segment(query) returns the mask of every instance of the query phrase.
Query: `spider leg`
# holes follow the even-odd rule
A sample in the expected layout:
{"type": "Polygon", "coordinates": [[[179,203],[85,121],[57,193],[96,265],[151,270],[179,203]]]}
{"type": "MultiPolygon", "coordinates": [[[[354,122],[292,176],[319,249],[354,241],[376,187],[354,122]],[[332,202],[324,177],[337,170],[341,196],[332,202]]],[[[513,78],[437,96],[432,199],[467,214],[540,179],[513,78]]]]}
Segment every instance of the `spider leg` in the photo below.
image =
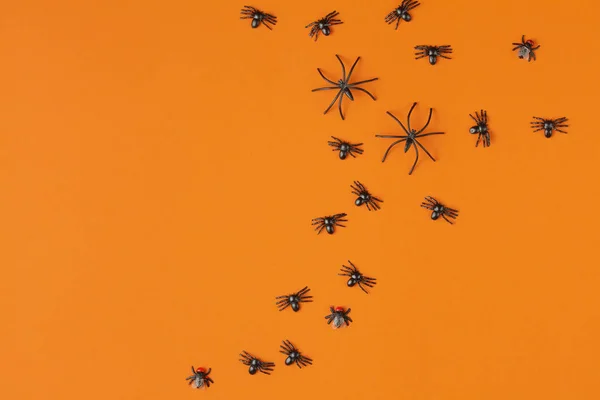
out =
{"type": "Polygon", "coordinates": [[[352,87],[354,88],[355,86],[366,83],[378,80],[378,78],[375,78],[367,80],[351,83],[346,86],[352,87]]]}
{"type": "Polygon", "coordinates": [[[337,89],[339,90],[339,87],[335,86],[337,87],[324,87],[313,89],[310,91],[314,92],[326,90],[330,90],[337,89]]]}
{"type": "Polygon", "coordinates": [[[420,134],[422,132],[426,129],[429,124],[431,120],[432,114],[433,109],[431,107],[430,109],[428,119],[425,125],[422,129],[417,132],[416,131],[416,135],[420,134]]]}
{"type": "Polygon", "coordinates": [[[375,201],[372,200],[366,204],[371,204],[372,208],[375,210],[379,210],[380,208],[380,207],[375,201]]]}
{"type": "Polygon", "coordinates": [[[385,153],[383,157],[382,162],[384,162],[387,157],[388,154],[393,147],[397,144],[405,141],[407,139],[401,139],[392,143],[388,148],[385,153]]]}
{"type": "Polygon", "coordinates": [[[525,35],[522,35],[522,44],[523,44],[527,43],[525,41],[525,35]]]}
{"type": "Polygon", "coordinates": [[[286,303],[279,304],[278,307],[279,311],[283,311],[284,310],[292,304],[288,302],[284,302],[286,303]]]}
{"type": "MultiPolygon", "coordinates": [[[[477,123],[475,124],[479,124],[479,123],[478,119],[477,119],[470,114],[468,115],[477,123]]],[[[476,114],[477,116],[477,111],[476,114]]]]}
{"type": "Polygon", "coordinates": [[[391,116],[403,129],[407,134],[408,136],[409,132],[404,126],[400,120],[391,113],[392,112],[387,111],[387,114],[391,116]]]}
{"type": "Polygon", "coordinates": [[[545,129],[542,127],[539,128],[534,130],[533,132],[537,132],[545,129]]]}
{"type": "Polygon", "coordinates": [[[451,59],[451,57],[446,56],[442,54],[440,54],[437,56],[443,58],[447,59],[451,59]]]}
{"type": "Polygon", "coordinates": [[[338,12],[334,10],[334,11],[331,12],[325,16],[325,19],[329,20],[330,19],[331,19],[339,14],[338,12]]]}
{"type": "MultiPolygon", "coordinates": [[[[522,45],[518,44],[517,46],[512,49],[512,51],[516,50],[522,47],[522,45]]],[[[515,44],[514,42],[513,44],[515,44]]]]}
{"type": "Polygon", "coordinates": [[[277,18],[274,16],[269,14],[265,14],[265,18],[264,19],[268,22],[273,24],[274,26],[277,22],[277,18]]]}
{"type": "Polygon", "coordinates": [[[341,21],[336,19],[329,22],[330,27],[331,26],[336,25],[343,24],[343,21],[341,21]]]}
{"type": "Polygon", "coordinates": [[[446,217],[444,214],[441,214],[443,219],[447,221],[448,223],[453,224],[453,222],[452,222],[447,218],[446,217]]]}
{"type": "Polygon", "coordinates": [[[409,4],[408,4],[406,8],[406,11],[409,11],[415,8],[421,4],[418,2],[413,2],[409,4]]]}
{"type": "Polygon", "coordinates": [[[491,143],[491,138],[489,130],[485,135],[485,140],[484,144],[488,147],[489,147],[491,143]]]}
{"type": "Polygon", "coordinates": [[[412,175],[412,171],[413,172],[416,165],[419,157],[418,150],[417,146],[412,146],[415,148],[416,154],[416,158],[412,167],[410,171],[409,170],[409,175],[412,175]]]}
{"type": "MultiPolygon", "coordinates": [[[[322,224],[318,230],[317,234],[320,234],[323,230],[325,228],[325,224],[322,224]]],[[[315,230],[317,230],[316,228],[315,230]]]]}
{"type": "Polygon", "coordinates": [[[428,54],[419,53],[415,53],[415,56],[418,56],[414,58],[416,59],[414,60],[417,60],[428,56],[426,55],[428,54]]]}
{"type": "Polygon", "coordinates": [[[315,21],[305,26],[305,28],[309,28],[309,27],[317,25],[318,21],[315,21]]]}
{"type": "Polygon", "coordinates": [[[261,21],[262,25],[266,26],[269,30],[273,30],[272,29],[266,22],[265,24],[265,20],[264,19],[261,21]]]}
{"type": "Polygon", "coordinates": [[[416,140],[413,141],[430,157],[434,162],[436,161],[426,149],[425,147],[416,140]]]}
{"type": "Polygon", "coordinates": [[[360,55],[355,61],[350,70],[348,74],[347,79],[344,80],[346,81],[347,83],[350,79],[354,69],[360,59],[360,55]]]}
{"type": "Polygon", "coordinates": [[[534,62],[536,60],[536,56],[534,52],[532,51],[531,50],[529,56],[528,61],[530,61],[533,57],[534,62]]]}
{"type": "MultiPolygon", "coordinates": [[[[345,118],[342,111],[342,106],[343,96],[342,94],[339,98],[339,102],[338,107],[340,115],[343,121],[345,118]]],[[[342,93],[342,91],[339,92],[342,93]]]]}
{"type": "Polygon", "coordinates": [[[539,49],[541,45],[539,45],[537,46],[532,48],[532,50],[536,50],[539,49]]]}
{"type": "Polygon", "coordinates": [[[567,132],[562,130],[558,128],[555,128],[555,130],[562,133],[567,134],[567,132]]]}
{"type": "Polygon", "coordinates": [[[368,292],[363,286],[362,287],[363,283],[359,281],[358,284],[359,288],[364,292],[367,294],[368,294],[368,292]]]}
{"type": "Polygon", "coordinates": [[[311,290],[307,287],[309,286],[305,286],[305,287],[301,289],[301,290],[296,293],[298,295],[302,295],[310,291],[311,290]]]}
{"type": "Polygon", "coordinates": [[[342,68],[343,78],[342,76],[342,81],[347,82],[346,76],[346,72],[344,64],[339,56],[339,55],[335,54],[336,57],[340,63],[342,68]]]}
{"type": "Polygon", "coordinates": [[[323,79],[335,86],[340,86],[337,83],[330,80],[326,77],[324,75],[320,69],[321,68],[317,68],[318,73],[320,74],[323,79]]]}
{"type": "Polygon", "coordinates": [[[566,117],[563,117],[556,119],[554,122],[558,124],[562,123],[567,121],[569,119],[566,117]]]}
{"type": "Polygon", "coordinates": [[[406,139],[408,137],[405,135],[374,135],[378,138],[402,138],[406,139]]]}
{"type": "Polygon", "coordinates": [[[483,134],[479,133],[478,138],[476,142],[476,147],[478,147],[478,145],[482,137],[482,135],[483,134]]]}
{"type": "Polygon", "coordinates": [[[541,121],[546,121],[544,120],[546,119],[542,118],[539,117],[533,116],[534,119],[537,119],[541,121]]]}
{"type": "Polygon", "coordinates": [[[421,134],[415,137],[421,138],[433,135],[444,134],[446,133],[443,132],[432,132],[425,134],[421,134]]]}
{"type": "Polygon", "coordinates": [[[341,98],[342,90],[340,90],[336,95],[333,100],[324,112],[324,114],[328,114],[327,113],[332,107],[335,103],[340,96],[341,98]]]}
{"type": "Polygon", "coordinates": [[[485,110],[481,110],[481,112],[483,117],[483,121],[486,125],[488,121],[487,116],[487,111],[485,110]]]}
{"type": "Polygon", "coordinates": [[[376,100],[376,99],[370,92],[365,89],[358,87],[353,87],[353,89],[361,91],[365,93],[371,97],[375,102],[376,100]]]}
{"type": "Polygon", "coordinates": [[[312,365],[312,361],[314,361],[310,358],[302,355],[300,355],[300,359],[301,359],[306,363],[312,365]]]}

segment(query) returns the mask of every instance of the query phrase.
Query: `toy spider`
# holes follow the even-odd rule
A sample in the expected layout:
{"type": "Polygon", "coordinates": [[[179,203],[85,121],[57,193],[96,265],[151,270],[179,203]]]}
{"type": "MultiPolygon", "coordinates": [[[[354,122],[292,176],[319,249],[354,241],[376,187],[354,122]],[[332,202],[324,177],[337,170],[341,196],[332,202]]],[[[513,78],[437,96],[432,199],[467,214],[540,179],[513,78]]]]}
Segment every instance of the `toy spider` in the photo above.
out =
{"type": "Polygon", "coordinates": [[[335,141],[328,141],[328,145],[333,147],[333,151],[339,151],[339,158],[342,160],[346,159],[348,154],[355,158],[354,153],[359,154],[363,154],[363,149],[359,148],[364,143],[359,143],[353,144],[339,139],[335,137],[331,136],[335,141]]]}
{"type": "Polygon", "coordinates": [[[248,372],[252,375],[256,374],[256,372],[260,372],[264,374],[270,375],[270,371],[271,373],[275,364],[271,362],[265,362],[251,355],[244,350],[240,355],[241,359],[240,360],[243,364],[249,366],[248,372]]]}
{"type": "Polygon", "coordinates": [[[344,323],[348,326],[353,321],[348,315],[352,309],[349,308],[345,311],[343,307],[330,307],[331,314],[324,317],[327,319],[327,324],[331,324],[333,322],[332,326],[334,330],[335,329],[342,327],[344,323]]]}
{"type": "Polygon", "coordinates": [[[555,130],[562,133],[568,133],[565,131],[558,128],[564,128],[569,126],[563,123],[568,121],[567,117],[563,117],[556,119],[546,119],[533,116],[535,120],[531,122],[532,128],[534,128],[534,132],[538,131],[543,130],[546,138],[550,138],[555,130]]]}
{"type": "Polygon", "coordinates": [[[469,116],[475,121],[476,125],[470,128],[469,131],[472,134],[478,134],[478,138],[476,144],[476,148],[482,138],[484,147],[490,146],[490,134],[489,129],[487,123],[488,122],[487,117],[487,113],[485,110],[481,110],[481,115],[476,112],[476,116],[474,118],[470,113],[469,116]]]}
{"type": "Polygon", "coordinates": [[[214,383],[212,379],[208,376],[211,371],[210,367],[207,372],[204,368],[198,368],[196,369],[192,366],[191,368],[193,373],[194,374],[186,378],[186,380],[189,380],[189,386],[193,385],[196,389],[200,389],[206,386],[206,388],[210,387],[210,383],[214,383]]]}
{"type": "Polygon", "coordinates": [[[458,216],[458,211],[454,209],[448,208],[443,205],[431,196],[425,197],[426,202],[421,203],[421,207],[425,208],[432,211],[431,218],[433,220],[437,220],[440,216],[449,223],[453,224],[447,217],[454,219],[458,216]]]}
{"type": "Polygon", "coordinates": [[[525,35],[523,35],[521,43],[511,43],[516,46],[512,49],[513,51],[518,50],[518,57],[521,59],[527,59],[528,63],[532,58],[535,62],[536,58],[534,51],[540,48],[540,44],[535,47],[535,42],[532,40],[525,40],[525,35]]]}
{"type": "Polygon", "coordinates": [[[241,11],[241,15],[240,19],[252,19],[251,24],[252,28],[257,28],[261,23],[269,29],[272,30],[272,28],[268,24],[276,25],[277,21],[277,17],[273,15],[269,14],[250,6],[245,6],[241,11]]]}
{"type": "Polygon", "coordinates": [[[450,45],[435,46],[423,45],[414,46],[416,51],[415,54],[415,59],[419,59],[421,58],[428,57],[430,65],[435,65],[437,62],[437,58],[439,57],[447,59],[452,59],[444,54],[452,54],[452,49],[450,45]]]}
{"type": "Polygon", "coordinates": [[[302,355],[297,348],[295,348],[289,340],[284,340],[282,345],[280,345],[280,352],[288,356],[285,361],[285,363],[288,367],[294,363],[300,368],[305,367],[312,364],[312,360],[308,357],[302,355]]]}
{"type": "Polygon", "coordinates": [[[358,284],[362,291],[368,294],[367,290],[362,285],[372,288],[376,283],[376,278],[371,278],[363,275],[355,266],[352,262],[348,260],[351,266],[351,268],[347,266],[343,265],[341,271],[343,272],[337,275],[342,276],[346,276],[350,278],[347,282],[347,287],[352,287],[358,284]]]}
{"type": "Polygon", "coordinates": [[[343,121],[345,118],[342,109],[342,100],[344,95],[354,102],[354,97],[350,89],[361,91],[369,95],[373,100],[377,100],[369,91],[357,86],[362,84],[378,80],[377,78],[351,83],[349,82],[354,69],[361,57],[358,57],[352,66],[347,76],[344,64],[338,54],[336,56],[342,67],[342,78],[337,82],[330,80],[326,77],[324,75],[318,67],[317,70],[324,80],[333,85],[333,86],[324,87],[313,89],[312,92],[327,90],[338,90],[338,92],[329,106],[324,112],[325,115],[332,107],[339,98],[339,102],[338,106],[340,115],[343,121]]]}
{"type": "Polygon", "coordinates": [[[385,17],[385,21],[390,24],[396,21],[396,25],[395,29],[397,30],[400,21],[403,20],[407,22],[410,22],[412,18],[409,11],[415,8],[421,4],[417,1],[413,0],[403,0],[402,3],[385,17]]]}
{"type": "Polygon", "coordinates": [[[305,295],[311,290],[306,286],[299,291],[295,293],[290,294],[276,297],[276,304],[281,312],[288,307],[291,306],[292,310],[295,312],[299,311],[300,307],[300,303],[305,302],[312,302],[312,296],[305,295]]]}
{"type": "Polygon", "coordinates": [[[345,213],[339,213],[341,214],[336,214],[332,216],[328,216],[319,218],[312,219],[312,225],[316,225],[315,229],[320,234],[325,227],[328,234],[333,234],[335,231],[335,226],[346,227],[338,222],[347,222],[347,220],[343,218],[348,215],[345,213]]]}
{"type": "Polygon", "coordinates": [[[324,36],[329,36],[331,32],[330,26],[342,24],[344,23],[340,20],[334,18],[339,14],[336,10],[328,14],[324,17],[316,21],[309,24],[304,28],[312,27],[309,34],[309,37],[313,37],[317,40],[320,32],[322,32],[324,36]]]}
{"type": "Polygon", "coordinates": [[[376,137],[383,138],[394,138],[398,139],[389,146],[384,155],[382,161],[383,162],[385,161],[388,154],[393,147],[398,143],[405,142],[404,152],[406,153],[412,146],[416,152],[416,158],[414,163],[408,174],[411,175],[417,163],[419,156],[419,154],[417,146],[421,148],[434,162],[436,161],[422,144],[416,139],[432,135],[444,134],[444,132],[435,132],[423,134],[422,133],[427,127],[430,122],[433,110],[430,108],[428,120],[423,128],[418,131],[411,129],[410,118],[412,112],[417,103],[414,102],[408,114],[407,120],[408,130],[389,110],[386,114],[390,115],[396,122],[398,122],[406,134],[397,136],[393,135],[376,135],[376,137]]]}
{"type": "Polygon", "coordinates": [[[382,202],[384,201],[370,194],[366,188],[358,181],[354,181],[354,185],[351,185],[352,193],[359,197],[355,200],[355,206],[360,206],[365,203],[368,211],[381,209],[377,202],[382,202]]]}

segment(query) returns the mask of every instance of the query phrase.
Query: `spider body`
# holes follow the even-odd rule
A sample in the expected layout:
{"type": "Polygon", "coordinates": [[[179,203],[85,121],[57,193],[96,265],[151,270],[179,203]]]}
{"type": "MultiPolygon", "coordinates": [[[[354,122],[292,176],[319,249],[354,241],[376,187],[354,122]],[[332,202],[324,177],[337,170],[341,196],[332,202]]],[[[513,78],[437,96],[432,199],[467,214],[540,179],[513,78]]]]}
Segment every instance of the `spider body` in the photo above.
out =
{"type": "Polygon", "coordinates": [[[560,128],[565,128],[569,126],[564,123],[568,121],[567,117],[563,117],[555,119],[546,119],[534,116],[534,121],[531,122],[531,125],[535,132],[543,130],[545,138],[550,138],[555,130],[562,133],[568,133],[560,128]]]}
{"type": "Polygon", "coordinates": [[[415,54],[415,59],[420,59],[428,56],[429,63],[434,66],[437,62],[438,57],[448,59],[452,58],[446,55],[452,53],[452,49],[450,45],[435,46],[425,45],[419,45],[414,47],[416,51],[415,54]]]}
{"type": "Polygon", "coordinates": [[[196,389],[200,389],[206,387],[206,388],[210,387],[210,384],[214,383],[212,379],[208,376],[211,371],[210,367],[207,372],[205,369],[200,367],[196,369],[192,366],[191,368],[193,375],[186,378],[190,386],[194,386],[196,389]]]}
{"type": "Polygon", "coordinates": [[[335,18],[339,14],[337,11],[333,11],[322,18],[307,25],[305,28],[311,28],[309,34],[311,38],[314,36],[315,42],[318,38],[320,32],[321,33],[326,36],[329,36],[331,32],[331,26],[338,25],[344,23],[340,20],[335,18]]]}
{"type": "Polygon", "coordinates": [[[258,372],[269,375],[273,371],[274,363],[270,362],[266,362],[259,359],[253,356],[245,351],[240,354],[240,361],[245,365],[250,367],[248,371],[250,375],[254,375],[258,372]]]}
{"type": "Polygon", "coordinates": [[[412,15],[408,12],[420,5],[419,1],[413,0],[403,0],[401,4],[397,8],[392,11],[385,17],[385,21],[389,24],[392,24],[395,20],[396,22],[395,28],[397,31],[400,21],[410,22],[412,19],[412,15]]]}
{"type": "Polygon", "coordinates": [[[352,311],[349,307],[346,311],[343,307],[330,307],[330,314],[324,317],[327,319],[327,324],[332,326],[333,329],[337,329],[343,327],[344,323],[348,327],[353,320],[347,315],[352,311]]]}
{"type": "Polygon", "coordinates": [[[312,359],[301,354],[299,350],[288,340],[284,340],[282,345],[280,345],[280,352],[286,355],[285,364],[289,366],[295,363],[299,368],[305,367],[312,364],[312,359]]]}
{"type": "Polygon", "coordinates": [[[341,276],[345,276],[349,278],[347,282],[347,287],[353,287],[357,284],[363,292],[368,293],[364,286],[371,288],[376,284],[376,279],[363,275],[355,266],[352,262],[348,260],[350,267],[343,265],[341,271],[338,275],[341,276]]]}
{"type": "Polygon", "coordinates": [[[476,144],[476,148],[482,138],[484,147],[490,146],[491,141],[489,128],[488,125],[487,113],[485,110],[481,110],[481,114],[476,112],[476,116],[474,118],[470,113],[469,116],[475,121],[476,125],[472,126],[468,131],[472,134],[477,134],[478,138],[476,144]]]}
{"type": "Polygon", "coordinates": [[[299,311],[300,307],[300,303],[312,302],[312,296],[307,296],[307,293],[311,290],[306,286],[298,292],[276,297],[276,304],[280,311],[282,311],[288,307],[291,307],[294,312],[299,311]]]}
{"type": "Polygon", "coordinates": [[[354,185],[351,185],[352,193],[358,196],[355,201],[355,205],[358,206],[365,204],[369,211],[381,209],[378,203],[384,201],[374,196],[358,181],[354,181],[354,185]]]}
{"type": "Polygon", "coordinates": [[[312,225],[316,225],[315,230],[317,230],[319,235],[324,228],[328,234],[334,234],[336,226],[343,227],[346,227],[339,222],[347,222],[347,220],[343,218],[348,215],[345,213],[335,214],[335,215],[316,218],[312,220],[312,225]]]}
{"type": "Polygon", "coordinates": [[[244,6],[241,11],[241,15],[240,19],[251,19],[251,28],[258,28],[261,23],[269,29],[272,30],[270,24],[274,26],[277,22],[277,17],[250,6],[244,6]]]}
{"type": "Polygon", "coordinates": [[[535,62],[536,58],[534,50],[540,49],[540,45],[535,46],[535,42],[531,39],[525,40],[525,35],[523,35],[521,43],[512,43],[515,47],[512,49],[513,51],[518,50],[518,57],[521,59],[527,59],[528,63],[533,59],[535,62]]]}
{"type": "Polygon", "coordinates": [[[454,209],[446,207],[431,196],[427,196],[421,206],[422,207],[432,211],[431,216],[431,220],[437,220],[440,216],[449,223],[454,224],[447,218],[455,219],[458,215],[458,211],[454,209]]]}
{"type": "Polygon", "coordinates": [[[360,143],[353,144],[349,142],[343,141],[337,138],[332,136],[335,141],[328,141],[328,145],[333,147],[332,151],[339,151],[339,158],[342,160],[346,159],[349,154],[354,158],[356,158],[354,153],[359,154],[363,154],[363,149],[359,148],[364,144],[360,143]]]}

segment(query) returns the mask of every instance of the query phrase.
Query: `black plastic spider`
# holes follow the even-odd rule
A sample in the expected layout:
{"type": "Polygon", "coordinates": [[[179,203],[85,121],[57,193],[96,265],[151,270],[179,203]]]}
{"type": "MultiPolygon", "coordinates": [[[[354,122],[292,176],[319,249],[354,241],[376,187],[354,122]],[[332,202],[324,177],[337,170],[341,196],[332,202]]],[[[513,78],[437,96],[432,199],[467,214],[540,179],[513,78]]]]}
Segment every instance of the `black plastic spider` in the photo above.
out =
{"type": "Polygon", "coordinates": [[[200,389],[204,387],[208,388],[213,381],[208,375],[209,375],[211,371],[210,367],[207,372],[205,369],[200,367],[196,369],[193,366],[191,367],[193,374],[185,379],[189,381],[189,386],[193,385],[196,389],[200,389]]]}
{"type": "Polygon", "coordinates": [[[347,315],[352,311],[349,307],[346,311],[343,307],[330,307],[331,314],[324,317],[327,319],[327,324],[331,324],[333,321],[332,327],[335,329],[342,327],[345,323],[347,327],[351,324],[349,323],[354,321],[347,315]]]}
{"type": "Polygon", "coordinates": [[[280,311],[282,311],[291,305],[292,310],[295,312],[299,311],[300,307],[300,303],[304,302],[305,303],[314,301],[312,299],[313,296],[309,296],[305,295],[311,290],[306,286],[299,291],[295,293],[290,294],[276,297],[276,304],[280,311]]]}
{"type": "Polygon", "coordinates": [[[337,275],[342,276],[346,276],[350,278],[347,282],[347,287],[354,287],[357,283],[362,291],[368,294],[367,290],[362,285],[372,288],[376,283],[376,278],[373,278],[365,276],[358,270],[352,262],[348,260],[348,261],[351,266],[351,268],[347,266],[343,265],[341,271],[343,272],[337,275]]]}
{"type": "Polygon", "coordinates": [[[539,45],[535,46],[535,42],[530,39],[525,41],[525,35],[523,35],[521,43],[511,43],[516,46],[512,50],[514,51],[518,49],[518,57],[521,59],[527,59],[528,63],[532,58],[535,62],[536,58],[534,51],[541,47],[539,45]]]}
{"type": "Polygon", "coordinates": [[[362,84],[378,80],[377,78],[351,83],[349,82],[354,69],[361,57],[358,57],[352,66],[347,76],[344,64],[338,54],[336,56],[342,67],[342,78],[337,82],[330,80],[326,77],[324,75],[318,67],[317,70],[323,79],[335,86],[324,87],[313,89],[312,92],[327,90],[338,90],[338,92],[329,106],[324,112],[325,115],[339,98],[339,104],[338,106],[341,119],[346,120],[342,111],[342,100],[344,95],[353,102],[354,98],[351,89],[361,91],[369,95],[373,100],[377,100],[369,91],[357,86],[362,84]]]}
{"type": "Polygon", "coordinates": [[[437,58],[439,57],[447,59],[452,59],[444,54],[452,54],[452,49],[450,45],[435,46],[423,45],[414,46],[416,51],[415,54],[415,59],[419,59],[421,58],[428,57],[429,63],[434,66],[437,62],[437,58]]]}
{"type": "Polygon", "coordinates": [[[284,340],[282,345],[280,345],[280,352],[288,356],[285,361],[285,363],[288,367],[294,363],[300,368],[305,367],[312,364],[312,359],[301,354],[299,350],[293,346],[289,340],[284,340]]]}
{"type": "Polygon", "coordinates": [[[397,30],[400,21],[403,20],[407,22],[411,21],[412,17],[409,13],[409,11],[415,8],[421,4],[415,0],[403,0],[402,3],[385,17],[385,21],[390,24],[396,21],[395,29],[397,30]]]}
{"type": "Polygon", "coordinates": [[[339,213],[341,214],[336,214],[332,216],[328,216],[319,218],[312,219],[312,225],[316,225],[315,229],[320,234],[325,227],[328,234],[333,234],[335,231],[335,226],[346,227],[338,222],[347,222],[347,220],[343,218],[348,215],[345,213],[339,213]]]}
{"type": "Polygon", "coordinates": [[[426,202],[421,203],[421,207],[425,208],[432,211],[431,218],[433,220],[437,220],[440,216],[449,223],[454,224],[447,217],[454,219],[458,216],[458,211],[454,209],[448,208],[443,205],[431,196],[425,197],[426,202]]]}
{"type": "Polygon", "coordinates": [[[265,362],[253,356],[245,351],[240,354],[241,359],[240,360],[243,364],[249,366],[248,372],[252,375],[256,374],[256,372],[260,372],[264,374],[270,375],[270,371],[271,373],[275,364],[271,362],[265,362]]]}
{"type": "Polygon", "coordinates": [[[430,122],[433,110],[430,108],[428,120],[423,128],[418,131],[411,128],[410,121],[410,117],[413,110],[417,103],[414,102],[408,114],[407,121],[408,129],[391,113],[388,110],[387,114],[391,116],[395,121],[399,123],[403,130],[405,131],[406,135],[376,135],[376,137],[383,138],[394,138],[398,139],[389,146],[384,155],[382,161],[383,162],[385,161],[388,154],[393,147],[398,143],[405,142],[404,152],[406,153],[411,147],[414,147],[416,152],[416,158],[414,163],[408,174],[411,175],[417,163],[419,156],[419,154],[417,146],[421,148],[434,162],[436,161],[421,143],[416,139],[432,135],[444,134],[444,132],[434,132],[423,134],[422,133],[427,127],[430,122]]]}
{"type": "Polygon", "coordinates": [[[252,19],[251,24],[252,28],[257,28],[261,23],[269,29],[272,30],[272,28],[268,24],[276,25],[277,21],[277,17],[273,15],[269,14],[250,6],[245,5],[241,12],[241,19],[252,19]]]}
{"type": "Polygon", "coordinates": [[[335,18],[339,13],[335,10],[324,17],[307,25],[305,28],[312,27],[309,34],[310,38],[314,36],[316,42],[319,36],[319,32],[322,32],[324,36],[329,36],[331,32],[330,26],[342,24],[344,23],[342,21],[335,18]]]}
{"type": "Polygon", "coordinates": [[[354,181],[354,185],[351,185],[352,193],[359,197],[355,200],[355,205],[360,206],[366,203],[366,206],[369,211],[376,210],[380,209],[378,202],[382,202],[384,201],[370,194],[366,188],[358,181],[354,181]]]}
{"type": "Polygon", "coordinates": [[[533,116],[535,120],[531,122],[532,128],[534,128],[534,132],[538,131],[543,130],[546,138],[550,138],[555,130],[562,133],[568,133],[565,131],[558,128],[564,128],[569,126],[565,124],[563,124],[569,120],[565,117],[563,117],[556,119],[546,119],[533,116]]]}
{"type": "Polygon", "coordinates": [[[472,134],[478,134],[478,138],[476,144],[476,148],[482,138],[484,147],[490,146],[491,141],[489,128],[488,127],[487,113],[485,110],[481,110],[481,115],[476,112],[476,116],[474,118],[470,113],[469,116],[475,121],[476,125],[471,127],[468,131],[472,134]]]}
{"type": "Polygon", "coordinates": [[[363,149],[358,147],[363,145],[363,143],[359,143],[353,144],[339,139],[335,137],[331,136],[335,141],[328,141],[328,145],[333,147],[333,151],[339,151],[339,158],[342,160],[346,159],[348,154],[355,158],[354,152],[359,155],[363,153],[363,149]]]}

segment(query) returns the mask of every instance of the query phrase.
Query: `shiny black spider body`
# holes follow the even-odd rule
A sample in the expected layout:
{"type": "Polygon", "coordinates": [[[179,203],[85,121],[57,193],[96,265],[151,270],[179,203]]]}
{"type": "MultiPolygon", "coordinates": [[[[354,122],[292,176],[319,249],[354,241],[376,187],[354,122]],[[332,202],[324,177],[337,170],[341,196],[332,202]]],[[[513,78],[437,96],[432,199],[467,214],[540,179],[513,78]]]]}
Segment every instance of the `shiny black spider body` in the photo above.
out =
{"type": "Polygon", "coordinates": [[[385,21],[389,24],[392,24],[395,20],[396,22],[395,28],[397,31],[400,21],[403,20],[409,23],[412,19],[412,15],[408,12],[420,5],[419,1],[413,0],[403,0],[401,4],[397,8],[392,11],[385,17],[385,21]]]}
{"type": "Polygon", "coordinates": [[[489,128],[488,125],[487,113],[485,110],[481,110],[481,115],[476,110],[476,115],[474,118],[470,113],[469,116],[475,121],[476,125],[471,127],[468,131],[472,134],[478,134],[478,138],[476,144],[476,148],[482,138],[484,147],[490,146],[491,141],[489,128]]]}
{"type": "Polygon", "coordinates": [[[250,6],[245,6],[241,11],[241,15],[240,19],[252,19],[251,24],[252,28],[256,28],[262,23],[266,27],[271,30],[273,30],[269,24],[276,25],[277,21],[277,17],[273,15],[269,14],[250,6]]]}
{"type": "Polygon", "coordinates": [[[518,57],[521,59],[527,59],[528,62],[532,60],[536,60],[535,52],[533,51],[540,48],[540,45],[535,46],[535,42],[532,40],[525,40],[525,35],[523,35],[521,43],[512,43],[515,47],[512,49],[513,51],[518,50],[518,57]]]}
{"type": "Polygon", "coordinates": [[[353,320],[347,315],[352,311],[349,307],[346,311],[343,307],[330,307],[330,314],[324,317],[327,319],[327,324],[329,324],[335,329],[340,328],[345,325],[348,327],[353,320]]]}
{"type": "Polygon", "coordinates": [[[317,230],[319,235],[324,228],[328,234],[334,234],[336,226],[343,227],[346,227],[339,222],[347,222],[347,220],[343,218],[348,215],[345,213],[339,213],[341,214],[336,214],[332,216],[328,216],[324,217],[316,218],[312,220],[312,225],[316,225],[315,230],[317,230]]]}
{"type": "Polygon", "coordinates": [[[270,362],[266,362],[259,359],[253,356],[245,351],[240,354],[240,360],[244,365],[249,366],[249,371],[248,369],[249,374],[254,375],[258,372],[269,375],[273,371],[274,363],[270,362]]]}
{"type": "Polygon", "coordinates": [[[455,220],[458,215],[458,211],[454,209],[446,207],[431,196],[428,196],[424,198],[426,201],[421,204],[421,207],[425,208],[432,211],[431,218],[433,220],[437,220],[440,216],[449,223],[454,224],[447,217],[455,220]]]}
{"type": "Polygon", "coordinates": [[[381,209],[378,203],[384,201],[370,194],[370,192],[358,181],[354,181],[354,185],[351,185],[352,193],[358,196],[355,201],[355,205],[358,206],[365,204],[369,211],[381,209]]]}
{"type": "Polygon", "coordinates": [[[191,367],[193,374],[185,379],[189,381],[188,383],[191,387],[193,385],[196,389],[200,389],[205,387],[207,388],[211,386],[209,385],[214,383],[212,379],[208,376],[211,371],[210,367],[207,372],[204,368],[199,368],[195,369],[193,366],[191,367]]]}
{"type": "Polygon", "coordinates": [[[415,59],[420,59],[428,56],[429,63],[434,66],[437,62],[438,57],[448,59],[452,58],[446,55],[452,53],[452,49],[450,45],[435,46],[425,45],[419,45],[414,47],[416,51],[415,54],[415,59]]]}
{"type": "Polygon", "coordinates": [[[307,296],[307,294],[310,290],[307,286],[297,292],[276,297],[276,304],[280,311],[282,311],[288,307],[291,307],[294,312],[299,311],[300,307],[300,303],[312,302],[312,296],[307,296]]]}
{"type": "Polygon", "coordinates": [[[543,130],[545,138],[550,138],[555,130],[562,133],[567,133],[566,131],[559,129],[569,127],[565,124],[563,124],[569,120],[565,117],[563,117],[556,119],[546,119],[533,116],[535,120],[530,123],[535,132],[543,130]]]}
{"type": "Polygon", "coordinates": [[[340,20],[335,18],[339,14],[337,11],[333,11],[322,18],[307,25],[305,28],[311,28],[309,35],[312,38],[314,35],[315,41],[318,39],[319,33],[321,33],[326,36],[329,36],[331,32],[331,26],[338,25],[344,23],[340,20]]]}
{"type": "Polygon", "coordinates": [[[359,154],[359,155],[363,153],[363,149],[359,148],[364,144],[360,143],[353,144],[349,142],[344,141],[332,136],[335,141],[328,141],[329,146],[333,147],[333,151],[339,151],[339,158],[342,160],[346,159],[348,154],[355,158],[357,157],[353,153],[359,154]]]}
{"type": "Polygon", "coordinates": [[[348,287],[353,287],[358,284],[362,291],[368,294],[367,290],[362,285],[371,288],[376,284],[376,278],[367,277],[360,272],[351,261],[347,260],[351,266],[350,267],[343,265],[341,271],[343,273],[337,274],[340,276],[344,276],[349,277],[347,284],[348,287]]]}
{"type": "Polygon", "coordinates": [[[299,350],[293,346],[293,344],[288,340],[284,340],[282,345],[280,345],[280,352],[286,355],[285,364],[289,366],[295,363],[299,368],[305,367],[312,364],[312,359],[301,354],[299,350]]]}

